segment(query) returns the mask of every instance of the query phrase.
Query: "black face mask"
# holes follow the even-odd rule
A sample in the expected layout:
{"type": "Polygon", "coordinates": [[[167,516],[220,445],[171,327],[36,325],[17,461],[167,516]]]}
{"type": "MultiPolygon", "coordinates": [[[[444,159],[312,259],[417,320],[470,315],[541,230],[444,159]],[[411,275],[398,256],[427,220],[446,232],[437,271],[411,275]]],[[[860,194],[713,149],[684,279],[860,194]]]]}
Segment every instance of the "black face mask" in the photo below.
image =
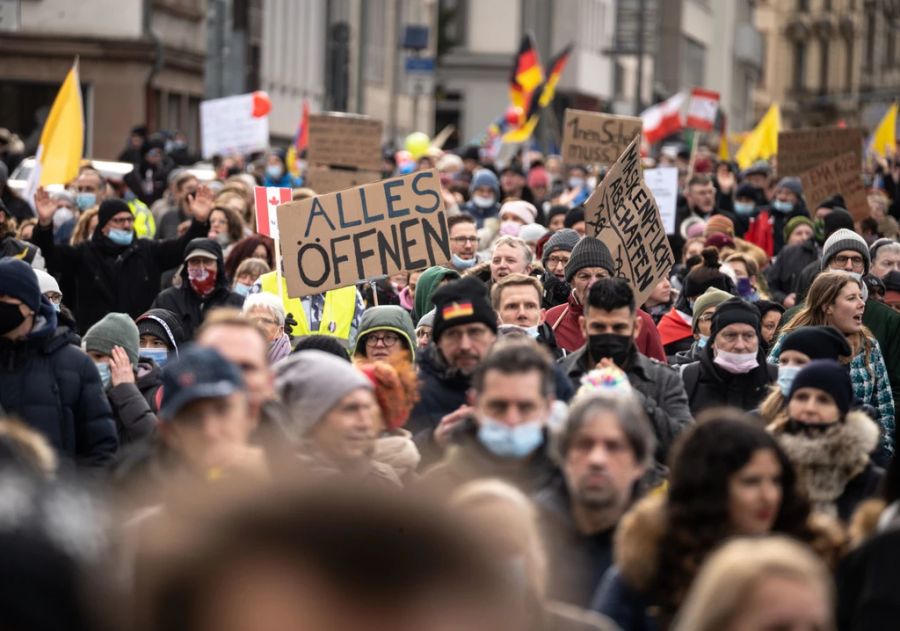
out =
{"type": "Polygon", "coordinates": [[[605,358],[611,359],[618,367],[623,368],[626,364],[631,355],[634,343],[633,337],[629,335],[608,334],[588,335],[588,349],[593,360],[597,362],[605,358]]]}
{"type": "Polygon", "coordinates": [[[18,327],[25,319],[18,304],[13,304],[4,302],[0,302],[0,335],[8,333],[18,327]]]}

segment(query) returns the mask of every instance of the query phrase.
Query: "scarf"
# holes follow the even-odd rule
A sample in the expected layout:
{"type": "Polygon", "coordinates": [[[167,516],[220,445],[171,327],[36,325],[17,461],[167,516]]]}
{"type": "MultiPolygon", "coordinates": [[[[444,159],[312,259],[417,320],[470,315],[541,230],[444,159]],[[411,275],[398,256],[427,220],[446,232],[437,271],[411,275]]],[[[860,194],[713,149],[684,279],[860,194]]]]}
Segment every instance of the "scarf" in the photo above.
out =
{"type": "Polygon", "coordinates": [[[272,365],[281,359],[289,355],[292,349],[289,336],[286,333],[282,332],[281,336],[269,343],[267,354],[267,358],[269,365],[272,365]]]}

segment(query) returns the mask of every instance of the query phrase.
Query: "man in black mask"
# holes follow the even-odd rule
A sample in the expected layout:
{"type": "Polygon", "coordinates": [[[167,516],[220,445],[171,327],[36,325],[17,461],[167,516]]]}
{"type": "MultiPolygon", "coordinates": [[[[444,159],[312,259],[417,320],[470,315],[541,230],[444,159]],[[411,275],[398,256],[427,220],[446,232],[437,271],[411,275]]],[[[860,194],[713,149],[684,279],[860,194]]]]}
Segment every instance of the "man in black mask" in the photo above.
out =
{"type": "Polygon", "coordinates": [[[591,286],[580,323],[587,341],[583,347],[566,357],[560,364],[575,385],[587,371],[614,364],[625,372],[654,429],[658,444],[655,455],[658,462],[665,463],[668,450],[677,435],[693,422],[684,388],[677,371],[658,361],[645,356],[638,351],[634,341],[640,330],[642,320],[637,316],[634,294],[627,282],[618,278],[605,278],[597,281],[591,286]]]}

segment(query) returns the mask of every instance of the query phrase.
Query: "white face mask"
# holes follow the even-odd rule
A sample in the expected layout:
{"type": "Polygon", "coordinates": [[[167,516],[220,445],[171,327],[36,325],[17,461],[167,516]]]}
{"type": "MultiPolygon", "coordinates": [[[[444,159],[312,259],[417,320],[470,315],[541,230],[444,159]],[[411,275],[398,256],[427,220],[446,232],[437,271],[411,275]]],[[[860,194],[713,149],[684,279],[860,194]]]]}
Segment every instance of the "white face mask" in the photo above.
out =
{"type": "Polygon", "coordinates": [[[473,203],[478,207],[483,209],[491,207],[494,203],[494,197],[490,196],[486,197],[477,195],[472,198],[473,203]]]}
{"type": "Polygon", "coordinates": [[[714,363],[726,371],[733,374],[747,374],[759,365],[756,352],[742,353],[733,353],[720,350],[716,350],[716,355],[714,359],[714,363]]]}

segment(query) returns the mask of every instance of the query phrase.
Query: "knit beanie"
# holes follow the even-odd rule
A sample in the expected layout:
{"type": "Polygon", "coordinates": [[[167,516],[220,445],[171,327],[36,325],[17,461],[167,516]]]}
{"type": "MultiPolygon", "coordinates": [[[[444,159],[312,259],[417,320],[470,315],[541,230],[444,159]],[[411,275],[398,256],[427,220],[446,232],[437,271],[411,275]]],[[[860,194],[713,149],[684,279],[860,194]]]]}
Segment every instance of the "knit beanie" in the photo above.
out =
{"type": "Polygon", "coordinates": [[[806,355],[811,359],[829,359],[836,360],[840,357],[848,357],[852,356],[852,350],[846,337],[834,327],[828,326],[804,326],[790,332],[785,336],[781,346],[781,352],[791,350],[800,352],[806,355]]]}
{"type": "Polygon", "coordinates": [[[585,211],[582,206],[578,206],[569,210],[566,214],[564,225],[565,228],[572,228],[576,224],[585,220],[585,211]]]}
{"type": "Polygon", "coordinates": [[[760,317],[758,309],[752,304],[740,298],[733,297],[717,306],[716,311],[714,312],[711,326],[710,339],[714,341],[719,331],[732,324],[739,323],[750,325],[759,333],[760,329],[760,317]]]}
{"type": "Polygon", "coordinates": [[[565,280],[570,283],[572,278],[580,269],[588,267],[599,267],[608,271],[611,277],[615,275],[615,263],[607,246],[600,240],[594,237],[586,236],[578,241],[571,251],[571,256],[565,268],[565,280]]]}
{"type": "Polygon", "coordinates": [[[45,294],[51,292],[61,293],[61,291],[57,279],[43,270],[33,269],[34,272],[37,278],[41,294],[45,294]]]}
{"type": "Polygon", "coordinates": [[[418,321],[416,327],[417,328],[424,326],[433,327],[435,318],[435,311],[436,310],[432,309],[421,317],[418,321]]]}
{"type": "Polygon", "coordinates": [[[853,388],[848,368],[831,359],[818,359],[806,364],[796,375],[791,385],[788,397],[788,402],[797,391],[803,388],[814,388],[826,392],[833,398],[843,417],[847,414],[854,399],[853,388]]]}
{"type": "Polygon", "coordinates": [[[351,361],[348,350],[343,341],[339,338],[329,335],[314,334],[299,337],[294,347],[293,354],[309,351],[321,351],[332,355],[348,362],[351,361]]]}
{"type": "Polygon", "coordinates": [[[136,319],[139,335],[150,335],[166,343],[167,347],[177,353],[181,345],[185,342],[186,338],[184,330],[177,315],[169,310],[160,308],[155,308],[147,311],[136,319]]]}
{"type": "Polygon", "coordinates": [[[498,325],[497,316],[488,299],[484,284],[474,277],[464,277],[463,279],[449,283],[436,291],[432,298],[435,310],[435,315],[432,335],[434,342],[438,341],[444,331],[455,326],[472,323],[483,323],[496,333],[498,325]]]}
{"type": "Polygon", "coordinates": [[[488,169],[481,168],[475,171],[469,189],[469,193],[471,196],[478,187],[487,186],[492,188],[497,198],[499,199],[500,193],[500,188],[498,178],[493,172],[488,169]]]}
{"type": "Polygon", "coordinates": [[[566,215],[570,209],[568,206],[562,205],[552,205],[546,215],[547,219],[547,225],[549,225],[554,217],[558,215],[566,215]]]}
{"type": "Polygon", "coordinates": [[[542,263],[546,268],[546,262],[550,255],[554,252],[562,250],[571,252],[581,237],[576,231],[568,228],[564,228],[553,233],[547,241],[544,246],[542,254],[542,263]]]}
{"type": "Polygon", "coordinates": [[[707,220],[704,231],[704,236],[708,237],[713,234],[718,233],[723,233],[731,237],[734,237],[734,225],[731,219],[724,215],[718,214],[719,215],[714,215],[707,220]]]}
{"type": "Polygon", "coordinates": [[[295,353],[275,364],[277,395],[287,410],[291,421],[301,437],[314,428],[345,396],[358,389],[373,390],[372,383],[350,363],[326,352],[315,350],[306,350],[299,353],[295,353]]]}
{"type": "Polygon", "coordinates": [[[847,205],[842,195],[836,194],[820,202],[814,210],[819,208],[838,209],[846,210],[847,205]]]}
{"type": "Polygon", "coordinates": [[[823,247],[822,260],[822,265],[823,269],[827,267],[832,258],[840,252],[848,250],[858,252],[862,257],[864,261],[864,274],[868,272],[870,264],[870,257],[868,245],[864,239],[857,233],[847,229],[841,228],[828,237],[823,247]]]}
{"type": "Polygon", "coordinates": [[[521,227],[518,236],[527,243],[532,243],[536,241],[546,234],[548,228],[536,223],[530,223],[521,227]]]}
{"type": "Polygon", "coordinates": [[[705,292],[708,288],[713,287],[734,294],[735,290],[734,283],[727,275],[719,271],[718,252],[713,248],[705,248],[702,253],[702,265],[694,268],[686,275],[683,284],[682,295],[687,299],[695,298],[705,292]]]}
{"type": "Polygon", "coordinates": [[[692,325],[693,331],[697,332],[699,323],[699,319],[702,314],[711,307],[716,307],[722,303],[734,297],[733,294],[714,287],[709,287],[706,291],[697,298],[692,309],[693,316],[692,325]]]}
{"type": "Polygon", "coordinates": [[[803,216],[797,216],[790,219],[786,224],[784,230],[784,238],[786,243],[789,240],[790,236],[795,229],[801,225],[808,225],[811,229],[815,230],[815,223],[809,217],[803,216]]]}
{"type": "Polygon", "coordinates": [[[113,347],[118,346],[123,348],[132,364],[136,366],[139,359],[139,334],[138,327],[126,313],[109,313],[88,329],[83,338],[83,347],[85,351],[92,351],[105,356],[111,356],[113,347]]]}
{"type": "Polygon", "coordinates": [[[832,212],[825,216],[822,221],[824,228],[824,236],[826,239],[838,230],[844,228],[853,231],[855,227],[852,215],[844,207],[835,207],[832,212]]]}
{"type": "Polygon", "coordinates": [[[883,278],[883,282],[885,286],[886,291],[893,291],[900,292],[900,271],[891,271],[883,278]]]}
{"type": "Polygon", "coordinates": [[[727,247],[734,248],[735,244],[734,239],[730,236],[721,232],[716,232],[705,238],[704,247],[712,247],[720,250],[727,247]]]}
{"type": "Polygon", "coordinates": [[[512,200],[502,204],[499,211],[500,218],[506,213],[510,213],[521,220],[523,224],[532,224],[536,219],[537,215],[537,211],[533,204],[522,200],[512,200]]]}
{"type": "Polygon", "coordinates": [[[792,177],[784,177],[776,184],[776,190],[780,188],[784,188],[796,195],[798,199],[803,197],[803,190],[801,180],[797,177],[790,176],[792,177]]]}
{"type": "Polygon", "coordinates": [[[0,259],[0,295],[7,295],[19,299],[35,313],[39,310],[42,295],[37,277],[30,265],[21,260],[9,257],[0,259]]]}
{"type": "Polygon", "coordinates": [[[98,222],[95,230],[99,231],[104,227],[106,223],[116,215],[123,212],[131,212],[131,210],[126,202],[119,198],[110,198],[102,201],[99,206],[98,213],[98,222]]]}

